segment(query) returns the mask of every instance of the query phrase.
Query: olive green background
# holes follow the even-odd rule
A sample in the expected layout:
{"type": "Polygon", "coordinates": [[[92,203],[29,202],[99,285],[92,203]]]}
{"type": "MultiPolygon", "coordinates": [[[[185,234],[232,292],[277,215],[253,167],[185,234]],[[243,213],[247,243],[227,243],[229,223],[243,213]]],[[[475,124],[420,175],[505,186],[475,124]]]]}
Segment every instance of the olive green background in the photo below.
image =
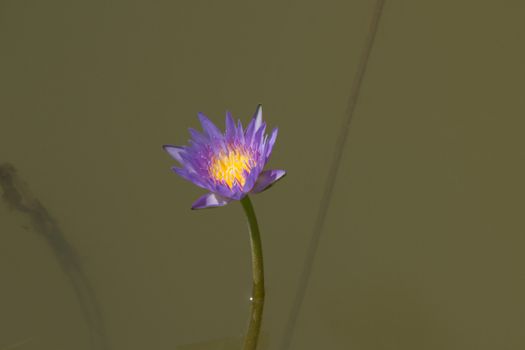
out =
{"type": "MultiPolygon", "coordinates": [[[[204,192],[169,171],[174,162],[160,147],[164,143],[185,144],[189,136],[186,128],[199,126],[196,113],[201,110],[222,127],[226,109],[247,123],[258,103],[263,103],[266,123],[281,128],[269,167],[287,169],[288,176],[270,190],[253,197],[263,236],[268,294],[263,327],[265,348],[283,350],[282,343],[338,135],[375,4],[371,1],[5,1],[0,1],[0,162],[10,162],[59,224],[70,243],[77,249],[103,310],[111,349],[234,349],[247,324],[251,275],[247,228],[239,202],[214,210],[190,211],[190,204],[204,192]]],[[[521,1],[387,1],[343,155],[307,289],[289,349],[525,349],[525,224],[524,217],[525,7],[521,1]]],[[[0,349],[91,349],[89,331],[70,284],[44,240],[31,227],[27,217],[0,201],[0,349]]]]}

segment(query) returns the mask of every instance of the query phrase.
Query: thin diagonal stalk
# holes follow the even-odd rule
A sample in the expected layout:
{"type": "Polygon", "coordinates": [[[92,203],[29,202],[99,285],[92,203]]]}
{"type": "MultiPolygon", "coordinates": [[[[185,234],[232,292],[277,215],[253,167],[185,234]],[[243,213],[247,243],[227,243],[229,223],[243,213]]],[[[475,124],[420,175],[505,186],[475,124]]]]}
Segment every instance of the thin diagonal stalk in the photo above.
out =
{"type": "Polygon", "coordinates": [[[285,327],[283,339],[281,343],[280,350],[287,350],[290,346],[294,331],[297,318],[301,308],[315,258],[321,233],[323,229],[326,216],[331,199],[350,125],[352,120],[366,70],[376,35],[384,5],[385,0],[377,0],[362,54],[357,69],[348,101],[347,114],[342,124],[335,147],[334,153],[326,181],[312,235],[310,240],[304,265],[299,279],[299,283],[288,321],[285,327]]]}
{"type": "Polygon", "coordinates": [[[14,209],[27,215],[31,221],[34,231],[43,236],[55,255],[60,266],[72,285],[89,329],[91,338],[91,350],[106,350],[110,348],[106,334],[106,330],[101,308],[94,290],[83,268],[79,257],[74,247],[70,244],[54,219],[38,199],[34,197],[25,184],[18,176],[16,170],[13,165],[6,163],[0,165],[0,186],[3,190],[3,199],[14,209]]]}
{"type": "Polygon", "coordinates": [[[251,314],[248,328],[244,342],[243,350],[256,350],[261,327],[265,295],[262,245],[257,220],[251,201],[247,195],[241,202],[249,223],[252,261],[252,274],[253,278],[251,304],[251,314]]]}

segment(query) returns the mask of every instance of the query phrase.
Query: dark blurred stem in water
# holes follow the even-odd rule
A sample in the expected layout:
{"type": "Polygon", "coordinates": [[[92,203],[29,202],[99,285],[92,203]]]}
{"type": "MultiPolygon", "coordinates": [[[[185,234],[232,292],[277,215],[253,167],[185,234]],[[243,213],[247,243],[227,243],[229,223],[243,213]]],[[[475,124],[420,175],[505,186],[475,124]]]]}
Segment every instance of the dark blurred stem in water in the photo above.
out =
{"type": "Polygon", "coordinates": [[[83,269],[78,256],[74,248],[65,238],[57,223],[41,203],[30,192],[24,182],[20,180],[13,165],[5,163],[0,165],[0,185],[3,189],[3,198],[9,206],[18,211],[27,215],[31,221],[34,231],[43,236],[51,248],[61,267],[73,287],[90,332],[91,342],[91,349],[109,350],[106,332],[100,307],[93,289],[90,284],[87,276],[83,269]]]}
{"type": "Polygon", "coordinates": [[[280,350],[285,350],[289,349],[292,339],[298,315],[300,311],[310,276],[316,253],[321,233],[324,227],[324,223],[336,180],[337,175],[346,141],[350,125],[352,120],[366,70],[367,66],[374,43],[380,19],[383,11],[385,0],[377,0],[363,49],[353,81],[347,106],[346,116],[343,121],[336,144],[319,207],[318,215],[314,224],[313,232],[309,243],[304,265],[300,275],[296,294],[284,332],[280,350]]]}
{"type": "Polygon", "coordinates": [[[250,199],[247,195],[241,202],[249,223],[252,260],[252,270],[253,278],[251,304],[251,314],[249,324],[244,343],[243,350],[256,350],[261,326],[265,295],[263,259],[261,238],[255,213],[250,199]]]}

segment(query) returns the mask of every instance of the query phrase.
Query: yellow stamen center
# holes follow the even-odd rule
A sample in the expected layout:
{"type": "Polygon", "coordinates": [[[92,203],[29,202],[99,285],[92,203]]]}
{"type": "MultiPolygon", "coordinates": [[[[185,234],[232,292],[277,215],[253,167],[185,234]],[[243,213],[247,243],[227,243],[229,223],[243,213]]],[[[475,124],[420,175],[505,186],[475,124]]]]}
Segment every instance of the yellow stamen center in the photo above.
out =
{"type": "Polygon", "coordinates": [[[251,156],[243,150],[237,149],[228,149],[228,152],[222,152],[213,159],[209,168],[211,176],[218,181],[226,184],[232,189],[235,182],[242,187],[245,183],[246,179],[244,175],[244,171],[250,172],[253,163],[251,156]]]}

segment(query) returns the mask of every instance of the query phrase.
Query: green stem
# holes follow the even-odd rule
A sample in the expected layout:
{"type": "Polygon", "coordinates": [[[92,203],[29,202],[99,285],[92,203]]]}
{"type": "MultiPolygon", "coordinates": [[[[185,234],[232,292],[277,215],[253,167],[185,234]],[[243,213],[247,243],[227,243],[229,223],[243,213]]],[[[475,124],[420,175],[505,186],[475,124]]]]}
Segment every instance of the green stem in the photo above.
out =
{"type": "Polygon", "coordinates": [[[247,195],[241,202],[249,223],[250,229],[250,234],[252,261],[252,270],[253,278],[251,304],[251,315],[249,325],[244,343],[243,350],[256,350],[261,326],[265,295],[264,280],[263,257],[261,239],[256,216],[250,199],[247,195]]]}

